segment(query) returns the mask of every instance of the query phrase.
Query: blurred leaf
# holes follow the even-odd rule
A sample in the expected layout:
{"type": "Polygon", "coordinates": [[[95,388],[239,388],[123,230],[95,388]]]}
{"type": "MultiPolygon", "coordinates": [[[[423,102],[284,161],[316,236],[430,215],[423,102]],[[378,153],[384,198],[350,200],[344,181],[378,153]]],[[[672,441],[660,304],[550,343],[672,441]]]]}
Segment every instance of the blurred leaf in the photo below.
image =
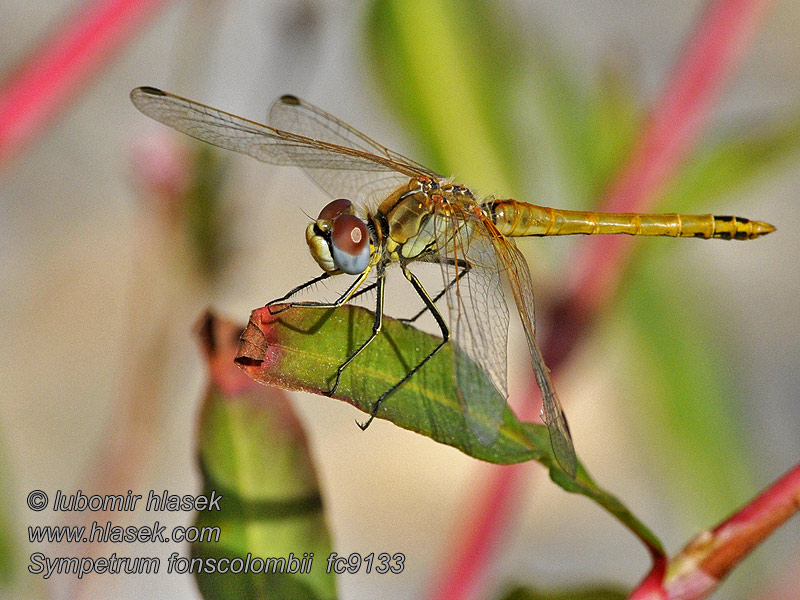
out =
{"type": "Polygon", "coordinates": [[[393,104],[414,136],[422,142],[434,168],[486,193],[493,193],[539,203],[550,201],[569,208],[588,208],[613,177],[629,149],[640,119],[633,93],[622,68],[608,63],[600,82],[588,95],[575,83],[553,42],[543,31],[524,30],[495,4],[479,0],[437,2],[378,0],[371,4],[368,25],[368,51],[386,99],[393,104]],[[420,34],[420,23],[425,23],[425,31],[450,32],[446,36],[420,34]],[[557,197],[542,188],[555,185],[557,197]],[[480,36],[458,34],[480,30],[480,36]]]}
{"type": "Polygon", "coordinates": [[[635,100],[636,92],[622,66],[609,63],[602,72],[598,85],[589,92],[582,138],[583,152],[580,158],[584,159],[586,164],[583,169],[586,173],[586,196],[583,202],[585,208],[589,209],[600,200],[618,174],[621,168],[631,151],[640,129],[642,118],[641,112],[635,100]]]}
{"type": "Polygon", "coordinates": [[[647,378],[653,393],[648,396],[647,409],[658,426],[648,434],[655,455],[669,454],[673,472],[671,488],[676,497],[692,503],[694,512],[701,511],[704,520],[710,520],[731,509],[731,502],[746,496],[750,474],[748,457],[743,454],[740,442],[744,433],[738,420],[735,389],[737,376],[722,346],[723,338],[710,334],[709,320],[689,306],[673,276],[664,275],[680,267],[668,266],[669,255],[647,257],[637,268],[636,283],[625,297],[623,312],[633,323],[638,339],[635,369],[647,378]]]}
{"type": "Polygon", "coordinates": [[[221,214],[221,192],[229,163],[229,156],[208,144],[195,142],[191,185],[183,202],[184,226],[201,273],[208,279],[213,279],[222,265],[229,237],[224,225],[226,221],[221,214]]]}
{"type": "Polygon", "coordinates": [[[202,407],[199,427],[198,456],[203,479],[203,494],[222,494],[221,511],[198,511],[195,523],[196,527],[220,527],[220,542],[199,542],[192,545],[192,555],[207,560],[224,558],[285,559],[287,568],[303,566],[313,556],[310,572],[280,573],[267,566],[267,573],[195,573],[203,598],[224,599],[332,599],[336,597],[335,575],[326,573],[326,558],[331,552],[331,540],[324,518],[321,493],[303,430],[287,399],[280,391],[259,386],[242,387],[236,380],[236,369],[232,360],[236,345],[235,336],[219,333],[239,329],[208,316],[203,322],[204,343],[214,376],[214,382],[202,407]],[[218,358],[223,358],[234,374],[222,375],[218,358]]]}
{"type": "Polygon", "coordinates": [[[13,535],[15,519],[13,519],[8,500],[7,493],[11,488],[10,476],[5,463],[5,452],[0,461],[0,487],[3,491],[0,501],[0,589],[10,590],[18,579],[19,567],[19,555],[17,545],[18,541],[13,535]]]}
{"type": "Polygon", "coordinates": [[[468,182],[488,192],[499,190],[509,195],[519,188],[519,153],[516,148],[514,126],[509,120],[513,98],[509,93],[521,68],[518,42],[498,20],[497,7],[478,0],[431,2],[420,0],[379,0],[371,4],[368,22],[368,50],[386,97],[398,110],[416,139],[421,141],[432,167],[446,175],[458,173],[462,181],[468,182]]]}
{"type": "Polygon", "coordinates": [[[608,587],[600,586],[594,588],[590,587],[583,587],[578,589],[544,592],[527,587],[519,586],[501,597],[502,600],[624,600],[627,596],[627,594],[618,589],[608,587]]]}
{"type": "MultiPolygon", "coordinates": [[[[615,66],[602,74],[599,85],[579,87],[542,32],[520,34],[512,27],[497,35],[502,11],[494,4],[475,0],[459,3],[444,1],[431,8],[416,2],[381,0],[373,2],[369,25],[369,51],[385,96],[403,115],[406,123],[434,158],[433,166],[446,174],[457,173],[459,181],[503,194],[517,194],[518,199],[573,208],[594,207],[627,159],[645,114],[637,105],[638,91],[623,75],[632,69],[615,66]],[[483,169],[478,159],[463,156],[487,157],[489,167],[483,169]],[[483,106],[485,111],[470,111],[473,106],[483,106]]],[[[735,450],[741,431],[735,419],[735,376],[714,336],[704,335],[709,326],[703,315],[686,313],[686,300],[672,278],[666,278],[664,260],[639,253],[637,268],[628,280],[629,292],[620,303],[626,320],[634,324],[640,341],[635,367],[641,378],[652,378],[653,404],[661,407],[666,425],[653,435],[669,432],[672,441],[653,452],[668,456],[670,463],[689,476],[681,479],[683,498],[692,498],[712,516],[738,490],[746,475],[746,461],[735,450]]],[[[800,120],[767,133],[738,135],[702,148],[687,164],[660,200],[666,211],[709,212],[721,195],[743,188],[798,148],[800,120]]]]}
{"type": "MultiPolygon", "coordinates": [[[[544,425],[519,422],[507,405],[497,440],[487,447],[480,443],[466,425],[457,398],[452,370],[453,352],[458,352],[457,360],[470,360],[453,344],[447,344],[425,366],[386,400],[378,413],[379,417],[457,448],[470,456],[499,464],[515,463],[533,459],[548,467],[552,481],[567,491],[584,495],[596,501],[629,528],[650,548],[661,552],[660,542],[618,499],[598,487],[579,463],[577,479],[573,479],[560,468],[553,455],[548,430],[544,425]]],[[[374,314],[363,308],[347,305],[331,310],[296,307],[273,315],[265,308],[255,310],[243,335],[237,362],[257,381],[290,389],[318,393],[329,388],[337,368],[371,331],[374,314]]],[[[376,398],[388,389],[434,348],[441,339],[385,316],[381,334],[344,370],[335,397],[369,413],[376,398]]]]}
{"type": "Polygon", "coordinates": [[[524,171],[532,174],[526,180],[526,187],[521,200],[573,209],[592,209],[616,175],[634,142],[641,119],[640,111],[635,100],[635,90],[624,67],[608,57],[595,87],[578,86],[570,72],[569,64],[544,32],[527,32],[519,45],[526,50],[516,79],[523,82],[518,93],[522,98],[513,108],[519,116],[520,151],[525,158],[518,161],[524,171]]]}
{"type": "MultiPolygon", "coordinates": [[[[709,206],[718,206],[721,195],[732,194],[754,182],[757,178],[765,176],[769,170],[800,151],[800,114],[781,126],[775,124],[760,128],[754,135],[752,125],[742,127],[742,131],[726,135],[724,139],[702,148],[689,161],[658,203],[671,212],[709,212],[709,206]]],[[[756,219],[757,215],[743,215],[756,219]]]]}

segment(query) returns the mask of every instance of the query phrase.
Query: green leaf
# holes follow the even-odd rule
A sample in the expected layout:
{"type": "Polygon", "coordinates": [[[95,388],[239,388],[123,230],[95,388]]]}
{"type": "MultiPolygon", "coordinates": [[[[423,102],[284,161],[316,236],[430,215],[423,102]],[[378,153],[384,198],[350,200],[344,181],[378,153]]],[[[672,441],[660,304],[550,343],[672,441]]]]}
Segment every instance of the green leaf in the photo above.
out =
{"type": "Polygon", "coordinates": [[[665,554],[662,544],[655,534],[651,531],[636,517],[630,511],[619,499],[601,488],[593,481],[585,470],[581,469],[577,478],[573,479],[561,470],[550,468],[550,477],[554,482],[568,492],[580,494],[592,499],[605,509],[632,532],[649,550],[651,554],[661,556],[665,554]]]}
{"type": "MultiPolygon", "coordinates": [[[[291,390],[302,390],[324,395],[333,383],[336,370],[370,334],[375,314],[361,307],[347,305],[336,309],[294,308],[273,315],[266,308],[253,311],[236,361],[257,381],[291,390]]],[[[532,443],[523,425],[506,405],[498,439],[488,447],[481,444],[466,426],[454,387],[452,372],[452,353],[456,345],[447,344],[425,366],[383,403],[377,416],[457,448],[476,458],[500,464],[518,463],[532,459],[544,460],[549,452],[549,442],[544,449],[532,443]]],[[[373,402],[433,350],[442,339],[385,316],[381,333],[344,371],[334,398],[344,400],[367,413],[371,413],[373,402]]],[[[498,402],[504,402],[496,390],[498,402]]]]}
{"type": "MultiPolygon", "coordinates": [[[[553,455],[547,428],[543,425],[520,422],[507,405],[496,441],[487,447],[481,444],[466,425],[459,405],[453,375],[453,360],[471,361],[454,344],[449,343],[383,403],[376,416],[454,447],[475,458],[501,464],[535,460],[549,469],[551,479],[567,491],[584,495],[594,500],[622,522],[650,548],[661,552],[661,543],[619,500],[598,487],[580,463],[575,480],[562,470],[553,455]]],[[[272,315],[267,307],[255,310],[243,335],[237,361],[250,376],[261,383],[322,394],[329,389],[337,368],[370,334],[374,313],[360,307],[346,305],[335,309],[323,309],[296,307],[272,315]]],[[[371,412],[373,402],[427,355],[442,339],[385,316],[383,328],[379,336],[344,370],[334,398],[347,402],[367,413],[371,412]]],[[[273,305],[273,312],[281,305],[273,305]]]]}
{"type": "Polygon", "coordinates": [[[599,586],[593,587],[582,587],[577,589],[563,590],[558,590],[545,592],[530,588],[521,586],[513,589],[501,597],[502,600],[622,600],[627,597],[626,593],[618,589],[605,586],[599,586]]]}
{"type": "MultiPolygon", "coordinates": [[[[203,561],[240,558],[246,563],[250,556],[251,573],[194,572],[203,597],[209,599],[332,599],[336,597],[334,573],[326,573],[326,559],[333,549],[323,512],[322,498],[303,430],[287,398],[280,391],[235,381],[243,374],[233,365],[232,354],[223,347],[227,344],[235,347],[235,336],[227,334],[206,345],[215,382],[202,407],[199,426],[198,457],[203,479],[203,493],[222,495],[220,510],[198,511],[195,523],[196,527],[219,527],[220,540],[198,542],[192,545],[192,557],[203,561]],[[221,374],[225,364],[233,373],[221,374]]],[[[208,326],[210,316],[204,323],[203,334],[219,326],[208,326]]]]}

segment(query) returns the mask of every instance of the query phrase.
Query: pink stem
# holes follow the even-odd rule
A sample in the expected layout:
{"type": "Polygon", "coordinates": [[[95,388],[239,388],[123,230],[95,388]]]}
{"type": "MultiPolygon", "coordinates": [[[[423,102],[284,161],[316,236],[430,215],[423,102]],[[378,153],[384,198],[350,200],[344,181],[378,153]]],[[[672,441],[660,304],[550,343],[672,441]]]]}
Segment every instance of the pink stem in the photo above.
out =
{"type": "MultiPolygon", "coordinates": [[[[87,82],[91,76],[99,73],[100,69],[127,40],[165,0],[94,0],[86,3],[65,22],[60,24],[0,85],[0,168],[4,165],[46,125],[87,82]]],[[[123,99],[128,90],[121,90],[120,94],[123,99]]]]}
{"type": "Polygon", "coordinates": [[[629,600],[667,600],[667,593],[663,586],[663,582],[667,566],[667,559],[665,555],[655,552],[651,552],[653,563],[651,569],[645,577],[637,586],[629,597],[629,600]]]}
{"type": "MultiPolygon", "coordinates": [[[[680,56],[677,67],[656,105],[626,165],[607,195],[601,209],[609,211],[642,211],[652,206],[669,179],[674,176],[710,118],[713,107],[727,81],[738,65],[769,6],[771,0],[717,0],[709,6],[680,56]]],[[[554,315],[552,333],[545,341],[543,351],[550,367],[555,371],[560,368],[578,340],[585,334],[592,319],[617,287],[620,274],[629,255],[629,246],[621,237],[610,236],[584,240],[572,273],[569,298],[554,315]]],[[[478,507],[469,499],[475,515],[464,525],[463,543],[451,547],[458,550],[431,588],[430,599],[461,600],[474,595],[475,589],[509,518],[524,468],[500,467],[489,483],[478,507]]],[[[636,598],[663,598],[664,556],[650,548],[653,558],[653,568],[640,585],[641,591],[636,598]]]]}
{"type": "Polygon", "coordinates": [[[762,541],[800,509],[800,462],[745,507],[711,531],[706,531],[695,537],[672,561],[671,575],[665,583],[670,598],[693,600],[707,597],[740,561],[751,552],[762,541]]]}
{"type": "Polygon", "coordinates": [[[459,529],[458,539],[455,544],[448,546],[448,550],[459,549],[455,552],[448,552],[448,558],[441,567],[440,575],[428,592],[427,598],[452,600],[471,597],[485,570],[481,567],[491,561],[493,549],[496,545],[499,537],[498,533],[504,530],[516,501],[524,473],[531,471],[520,464],[488,467],[488,477],[480,480],[481,487],[485,490],[474,504],[466,530],[459,529]]]}

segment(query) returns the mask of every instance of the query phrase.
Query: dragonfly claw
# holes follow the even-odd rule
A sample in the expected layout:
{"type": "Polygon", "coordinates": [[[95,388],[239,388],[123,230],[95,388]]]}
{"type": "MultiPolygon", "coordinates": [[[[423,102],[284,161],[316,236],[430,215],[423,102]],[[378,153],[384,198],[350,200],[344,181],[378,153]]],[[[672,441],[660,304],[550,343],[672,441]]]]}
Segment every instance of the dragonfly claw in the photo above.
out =
{"type": "Polygon", "coordinates": [[[340,381],[341,372],[339,371],[336,376],[336,378],[333,384],[329,390],[321,392],[326,396],[331,396],[335,393],[338,388],[340,381]]]}
{"type": "Polygon", "coordinates": [[[281,313],[289,309],[292,305],[285,305],[277,309],[274,309],[273,306],[277,301],[273,301],[265,305],[265,308],[267,308],[270,315],[276,315],[281,313]]]}
{"type": "Polygon", "coordinates": [[[376,409],[365,422],[360,422],[356,421],[356,423],[361,430],[364,431],[367,429],[374,419],[376,415],[375,416],[376,409]]]}

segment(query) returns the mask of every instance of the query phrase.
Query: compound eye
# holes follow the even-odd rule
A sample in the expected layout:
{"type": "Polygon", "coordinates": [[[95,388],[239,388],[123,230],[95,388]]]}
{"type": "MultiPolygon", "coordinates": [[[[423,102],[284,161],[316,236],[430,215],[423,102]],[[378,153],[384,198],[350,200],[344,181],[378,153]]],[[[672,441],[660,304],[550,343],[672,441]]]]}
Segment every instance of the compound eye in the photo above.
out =
{"type": "Polygon", "coordinates": [[[348,274],[360,274],[368,267],[370,258],[370,240],[368,231],[365,223],[353,215],[342,214],[335,219],[330,240],[333,260],[337,268],[348,274]]]}
{"type": "Polygon", "coordinates": [[[349,199],[340,198],[329,203],[323,208],[319,214],[318,220],[332,221],[341,215],[346,214],[351,215],[354,213],[352,203],[349,199]]]}

